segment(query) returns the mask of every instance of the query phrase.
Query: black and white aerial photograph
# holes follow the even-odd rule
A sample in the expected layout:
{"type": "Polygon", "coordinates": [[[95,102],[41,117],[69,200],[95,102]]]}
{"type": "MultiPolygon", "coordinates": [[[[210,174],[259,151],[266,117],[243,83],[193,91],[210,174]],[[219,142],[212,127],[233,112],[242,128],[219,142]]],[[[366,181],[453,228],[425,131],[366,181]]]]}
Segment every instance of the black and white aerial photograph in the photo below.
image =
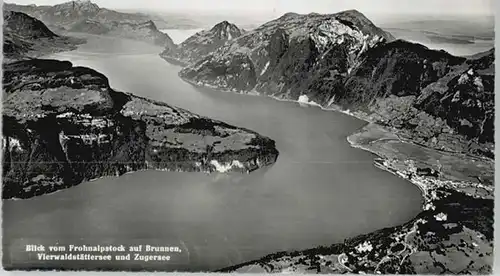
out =
{"type": "Polygon", "coordinates": [[[9,271],[80,271],[334,274],[493,274],[494,238],[495,0],[74,0],[9,0],[3,2],[2,123],[2,268],[9,271]]]}

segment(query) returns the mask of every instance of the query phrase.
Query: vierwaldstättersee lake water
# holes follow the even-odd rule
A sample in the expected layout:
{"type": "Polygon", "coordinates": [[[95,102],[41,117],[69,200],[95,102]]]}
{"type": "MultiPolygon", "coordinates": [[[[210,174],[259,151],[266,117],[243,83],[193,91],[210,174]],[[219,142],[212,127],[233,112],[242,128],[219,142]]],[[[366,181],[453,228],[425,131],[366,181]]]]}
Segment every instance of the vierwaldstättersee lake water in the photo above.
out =
{"type": "MultiPolygon", "coordinates": [[[[187,255],[175,265],[163,264],[159,268],[176,270],[212,270],[258,258],[277,251],[303,249],[340,242],[349,237],[406,222],[420,212],[421,196],[417,187],[402,179],[374,167],[372,154],[350,146],[345,137],[363,126],[364,122],[343,114],[257,96],[249,96],[213,91],[200,91],[178,78],[179,67],[167,63],[158,56],[161,48],[134,41],[94,37],[89,37],[88,43],[79,47],[76,51],[56,54],[49,57],[69,61],[77,65],[90,67],[106,75],[115,89],[166,102],[205,116],[256,131],[275,140],[280,154],[278,161],[271,167],[248,174],[215,174],[148,171],[101,179],[54,193],[26,200],[4,200],[4,237],[8,247],[28,242],[42,244],[144,244],[181,246],[187,255]]],[[[127,262],[113,265],[127,267],[127,262]]]]}

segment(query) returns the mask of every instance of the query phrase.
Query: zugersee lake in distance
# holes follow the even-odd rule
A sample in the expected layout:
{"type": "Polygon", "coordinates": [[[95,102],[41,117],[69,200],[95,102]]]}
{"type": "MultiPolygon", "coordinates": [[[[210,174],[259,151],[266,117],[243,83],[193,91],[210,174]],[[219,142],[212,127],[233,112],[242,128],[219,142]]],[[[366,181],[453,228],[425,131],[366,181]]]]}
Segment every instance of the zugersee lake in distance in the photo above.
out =
{"type": "MultiPolygon", "coordinates": [[[[134,41],[88,36],[88,42],[76,51],[56,54],[49,57],[69,61],[77,65],[90,67],[106,75],[114,89],[129,92],[184,108],[195,113],[256,131],[275,140],[280,156],[274,165],[247,175],[162,172],[153,171],[132,173],[116,178],[104,178],[54,193],[27,200],[4,200],[4,247],[20,242],[19,238],[35,243],[48,244],[57,242],[61,244],[119,244],[134,243],[181,246],[189,255],[178,265],[165,264],[156,268],[189,271],[212,270],[255,259],[278,251],[304,249],[341,242],[346,238],[406,222],[420,212],[421,196],[417,187],[402,179],[374,167],[372,154],[349,146],[346,137],[363,126],[364,122],[343,114],[288,102],[281,102],[265,97],[240,95],[214,91],[200,91],[178,78],[179,67],[167,63],[158,56],[161,48],[134,41]]],[[[127,267],[127,262],[114,265],[127,267]]]]}

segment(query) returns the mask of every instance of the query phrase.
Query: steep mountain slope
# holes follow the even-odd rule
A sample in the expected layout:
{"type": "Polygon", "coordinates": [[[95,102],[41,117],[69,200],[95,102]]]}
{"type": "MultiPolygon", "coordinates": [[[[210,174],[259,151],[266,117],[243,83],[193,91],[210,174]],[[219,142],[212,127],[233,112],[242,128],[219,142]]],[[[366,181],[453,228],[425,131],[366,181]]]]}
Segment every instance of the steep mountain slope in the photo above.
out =
{"type": "Polygon", "coordinates": [[[164,59],[175,64],[187,65],[193,63],[222,46],[228,41],[240,37],[244,31],[239,29],[236,25],[232,24],[227,21],[224,21],[217,24],[209,30],[205,30],[197,33],[187,39],[175,48],[168,47],[159,55],[164,59]]]}
{"type": "Polygon", "coordinates": [[[248,172],[275,162],[278,154],[273,141],[254,132],[229,125],[193,114],[185,110],[111,89],[105,76],[89,68],[77,67],[66,61],[32,59],[4,65],[3,130],[3,198],[26,198],[66,188],[94,178],[117,175],[132,171],[151,169],[181,171],[225,172],[230,171],[248,172]]]}
{"type": "Polygon", "coordinates": [[[34,57],[48,53],[75,49],[77,44],[85,42],[80,39],[76,39],[57,35],[46,27],[44,23],[21,12],[17,12],[3,11],[4,18],[3,31],[3,46],[4,62],[13,59],[17,59],[27,57],[34,57]]]}
{"type": "Polygon", "coordinates": [[[198,62],[186,68],[180,72],[180,76],[187,80],[196,84],[211,86],[223,89],[243,91],[249,91],[253,89],[282,98],[297,99],[300,95],[315,79],[317,72],[324,72],[323,68],[336,69],[339,74],[347,74],[357,63],[357,57],[376,45],[392,39],[390,35],[374,26],[369,20],[357,11],[352,10],[330,15],[311,14],[303,15],[289,13],[258,28],[245,34],[215,51],[198,62]]]}
{"type": "MultiPolygon", "coordinates": [[[[168,35],[160,32],[150,16],[136,13],[122,13],[99,7],[98,5],[87,0],[80,1],[72,1],[52,6],[39,6],[33,5],[25,6],[13,4],[4,4],[4,10],[23,12],[44,22],[54,29],[61,29],[74,32],[84,32],[94,34],[106,34],[145,41],[166,47],[171,47],[173,43],[168,35]]],[[[157,20],[158,24],[163,21],[157,20]]]]}

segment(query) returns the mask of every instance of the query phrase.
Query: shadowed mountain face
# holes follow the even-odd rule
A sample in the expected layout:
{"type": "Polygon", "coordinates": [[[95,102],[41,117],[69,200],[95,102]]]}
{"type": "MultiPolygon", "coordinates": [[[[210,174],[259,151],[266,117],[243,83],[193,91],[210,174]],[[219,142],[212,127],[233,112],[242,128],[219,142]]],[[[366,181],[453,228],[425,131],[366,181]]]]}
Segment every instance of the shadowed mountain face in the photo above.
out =
{"type": "Polygon", "coordinates": [[[33,5],[25,6],[13,4],[4,4],[4,10],[20,11],[30,15],[44,22],[55,29],[64,31],[79,32],[94,34],[105,34],[120,37],[134,39],[149,42],[153,44],[165,47],[173,47],[173,42],[169,36],[159,31],[156,25],[149,16],[143,14],[133,13],[122,13],[100,7],[90,1],[85,0],[83,1],[72,1],[52,6],[39,6],[33,5]]]}
{"type": "Polygon", "coordinates": [[[368,51],[359,65],[342,83],[339,89],[334,91],[334,103],[353,110],[362,110],[372,115],[373,119],[380,123],[385,124],[400,130],[402,136],[427,146],[444,150],[493,157],[494,143],[494,49],[470,59],[452,56],[444,52],[430,50],[423,46],[402,41],[396,41],[368,51]]]}
{"type": "Polygon", "coordinates": [[[229,21],[224,21],[217,24],[209,30],[205,30],[197,33],[187,39],[175,48],[167,47],[160,55],[161,57],[170,62],[176,64],[186,65],[194,63],[208,54],[214,51],[218,48],[222,46],[227,42],[240,37],[244,32],[235,25],[228,22],[229,21]]]}
{"type": "Polygon", "coordinates": [[[4,18],[3,33],[4,37],[3,44],[4,58],[8,60],[12,59],[16,59],[24,57],[35,57],[44,54],[55,52],[75,49],[77,44],[85,42],[80,39],[76,39],[57,35],[46,27],[42,22],[21,12],[3,11],[4,18]]]}
{"type": "Polygon", "coordinates": [[[23,13],[8,11],[3,12],[4,18],[4,31],[10,33],[14,33],[19,36],[24,37],[30,37],[34,39],[43,38],[53,38],[58,36],[47,28],[44,23],[23,13]]]}
{"type": "Polygon", "coordinates": [[[494,55],[493,51],[468,59],[454,56],[442,51],[431,50],[424,46],[400,40],[394,41],[391,35],[378,28],[359,12],[351,10],[331,15],[308,14],[304,15],[289,13],[227,43],[181,71],[180,76],[191,84],[244,93],[252,91],[283,99],[296,100],[326,107],[335,107],[364,112],[377,122],[399,128],[403,135],[422,144],[444,150],[476,154],[492,157],[493,151],[493,97],[494,55]],[[471,71],[466,83],[465,75],[459,83],[460,76],[471,71]]]}

